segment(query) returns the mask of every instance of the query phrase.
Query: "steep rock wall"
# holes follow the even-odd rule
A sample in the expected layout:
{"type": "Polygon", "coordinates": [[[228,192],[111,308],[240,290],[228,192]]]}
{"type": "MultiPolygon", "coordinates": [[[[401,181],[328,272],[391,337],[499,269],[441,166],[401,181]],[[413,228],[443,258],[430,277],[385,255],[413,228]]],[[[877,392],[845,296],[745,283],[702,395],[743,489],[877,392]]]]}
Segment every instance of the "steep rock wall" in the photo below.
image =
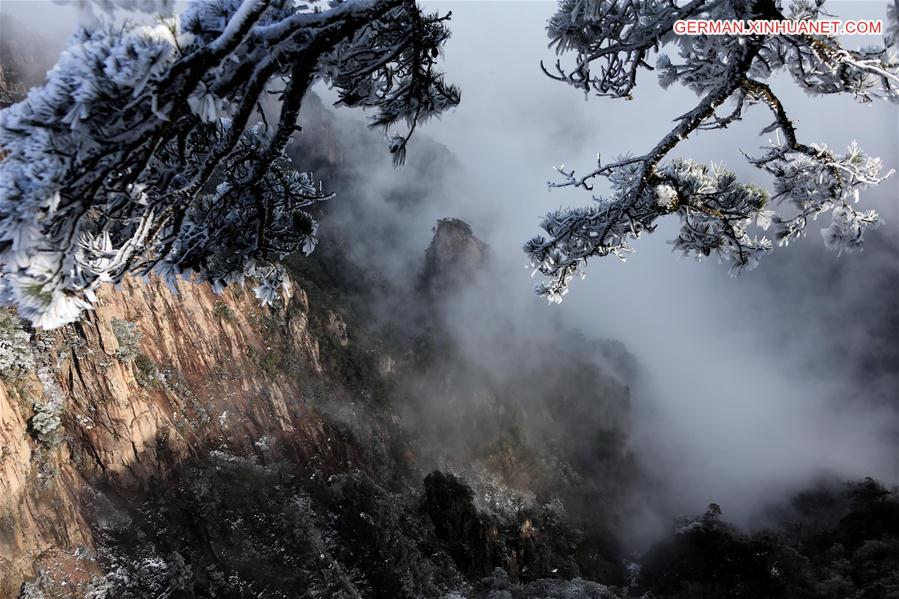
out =
{"type": "MultiPolygon", "coordinates": [[[[104,485],[131,489],[164,476],[171,463],[217,446],[241,454],[257,452],[260,438],[297,460],[326,461],[347,452],[334,450],[320,417],[304,400],[302,377],[323,378],[318,339],[310,331],[310,307],[305,293],[296,287],[278,309],[260,308],[251,292],[238,289],[216,297],[206,285],[180,284],[175,294],[158,280],[144,282],[127,280],[120,290],[104,289],[99,308],[79,323],[51,333],[35,334],[38,367],[17,380],[0,381],[0,597],[12,596],[41,563],[60,558],[55,554],[93,547],[92,535],[84,515],[84,499],[90,487],[104,485]],[[53,434],[40,435],[31,424],[37,411],[54,408],[61,420],[53,434]]],[[[325,314],[326,325],[345,333],[345,325],[337,314],[325,314]]]]}

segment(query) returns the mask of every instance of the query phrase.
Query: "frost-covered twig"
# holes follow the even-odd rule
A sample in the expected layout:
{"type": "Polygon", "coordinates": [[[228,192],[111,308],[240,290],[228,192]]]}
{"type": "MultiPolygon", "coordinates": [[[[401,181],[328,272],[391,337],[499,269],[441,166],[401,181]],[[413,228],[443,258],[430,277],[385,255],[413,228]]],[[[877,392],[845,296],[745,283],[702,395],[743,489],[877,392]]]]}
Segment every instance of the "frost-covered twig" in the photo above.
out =
{"type": "Polygon", "coordinates": [[[896,9],[889,7],[889,30],[882,47],[854,51],[843,48],[835,38],[808,36],[712,36],[676,37],[672,32],[673,20],[686,18],[721,19],[816,19],[820,6],[807,0],[793,1],[790,16],[784,16],[773,0],[720,1],[716,0],[563,0],[547,31],[559,53],[575,53],[575,65],[568,71],[559,64],[550,76],[587,92],[629,98],[641,69],[652,70],[647,61],[650,52],[674,44],[682,60],[676,63],[666,54],[660,54],[656,64],[662,88],[678,81],[701,96],[695,108],[676,119],[677,123],[648,153],[603,164],[581,176],[559,167],[561,179],[550,183],[550,187],[579,187],[593,191],[597,177],[609,180],[612,192],[589,207],[558,210],[547,215],[542,224],[548,237],[535,237],[524,246],[536,271],[547,277],[536,289],[552,301],[559,301],[579,268],[591,257],[630,253],[630,240],[654,229],[657,218],[677,213],[682,227],[673,244],[676,250],[699,257],[715,254],[736,273],[754,266],[774,245],[766,238],[749,234],[753,222],[763,230],[774,224],[775,239],[783,244],[804,233],[808,220],[829,211],[833,222],[822,231],[828,247],[841,251],[861,250],[865,231],[881,223],[877,213],[853,208],[861,191],[886,179],[880,159],[867,156],[854,142],[842,156],[820,145],[801,144],[787,111],[765,79],[785,69],[810,94],[847,93],[861,101],[886,100],[899,103],[899,60],[896,53],[896,9]],[[754,104],[764,104],[774,116],[774,123],[762,133],[777,132],[769,147],[749,162],[774,176],[773,193],[737,182],[733,174],[719,166],[706,167],[687,160],[664,161],[673,149],[695,131],[726,128],[754,104]],[[734,110],[721,117],[716,111],[730,100],[734,110]],[[793,208],[792,213],[778,213],[780,208],[793,208]]]}
{"type": "MultiPolygon", "coordinates": [[[[170,281],[195,274],[218,290],[249,277],[258,278],[257,296],[270,303],[284,277],[279,260],[289,253],[313,251],[317,225],[306,209],[330,196],[310,174],[297,171],[283,150],[297,130],[298,111],[311,84],[322,79],[337,89],[342,104],[373,109],[372,125],[386,130],[399,126],[408,129],[458,103],[459,90],[445,83],[435,64],[448,34],[443,16],[422,13],[412,0],[345,0],[323,10],[286,0],[192,0],[177,18],[152,27],[99,25],[79,31],[42,88],[32,89],[25,100],[0,112],[0,264],[0,301],[17,305],[20,314],[41,327],[54,327],[76,319],[94,300],[94,291],[103,282],[118,282],[128,273],[157,274],[170,281]],[[271,128],[259,117],[261,96],[280,88],[280,115],[271,128]]],[[[390,146],[401,157],[406,142],[390,146]]]]}

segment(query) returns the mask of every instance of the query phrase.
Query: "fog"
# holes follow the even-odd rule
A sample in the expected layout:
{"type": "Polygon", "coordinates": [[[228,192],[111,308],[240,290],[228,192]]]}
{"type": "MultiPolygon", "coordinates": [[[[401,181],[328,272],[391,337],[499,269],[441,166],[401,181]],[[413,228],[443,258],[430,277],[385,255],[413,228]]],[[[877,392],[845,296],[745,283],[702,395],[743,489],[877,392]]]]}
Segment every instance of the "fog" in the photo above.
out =
{"type": "MultiPolygon", "coordinates": [[[[589,193],[547,188],[553,165],[589,169],[597,152],[609,159],[620,153],[646,151],[670,128],[672,119],[691,108],[696,96],[683,89],[660,90],[651,73],[645,73],[632,102],[589,97],[543,76],[537,63],[554,57],[547,47],[542,27],[555,5],[542,2],[435,2],[433,9],[453,12],[452,37],[446,48],[446,73],[464,92],[459,109],[424,127],[423,134],[445,145],[458,161],[424,209],[416,213],[396,209],[392,217],[408,222],[414,246],[436,217],[453,216],[467,220],[493,250],[502,274],[476,298],[481,312],[511,313],[523,325],[536,315],[558,313],[567,324],[589,336],[618,338],[639,359],[643,375],[633,384],[631,445],[654,485],[645,492],[658,521],[638,523],[642,531],[664,525],[673,514],[701,512],[711,500],[720,504],[727,517],[743,525],[754,524],[765,505],[821,477],[858,478],[871,475],[893,485],[899,482],[897,357],[899,268],[896,177],[864,195],[864,202],[880,211],[887,223],[874,232],[864,254],[838,256],[825,250],[817,226],[810,226],[808,237],[768,256],[757,270],[735,279],[713,260],[697,262],[672,254],[666,242],[675,235],[676,221],[665,222],[657,232],[634,243],[636,251],[625,264],[613,258],[594,260],[560,306],[550,306],[530,293],[533,285],[520,245],[536,232],[540,215],[555,207],[590,202],[589,193]]],[[[897,115],[894,105],[860,105],[848,98],[808,98],[788,80],[779,79],[775,88],[797,122],[800,139],[842,148],[854,139],[892,168],[897,165],[897,115]]],[[[739,150],[753,151],[766,141],[757,135],[770,121],[767,111],[756,107],[744,121],[727,130],[697,134],[672,154],[707,162],[722,161],[746,180],[766,184],[766,178],[746,163],[739,150]]],[[[884,17],[885,3],[828,3],[840,17],[884,17]]],[[[476,352],[483,339],[460,318],[458,334],[476,352]]],[[[529,351],[552,352],[557,349],[535,333],[529,351]]]]}
{"type": "MultiPolygon", "coordinates": [[[[491,248],[494,266],[463,297],[447,304],[447,316],[462,347],[488,367],[513,377],[523,355],[534,358],[559,352],[560,329],[621,341],[640,363],[639,376],[627,375],[631,388],[629,444],[646,477],[632,526],[634,538],[650,537],[675,515],[700,513],[711,500],[720,504],[726,517],[743,525],[755,525],[767,504],[821,477],[859,478],[872,475],[891,485],[899,484],[899,358],[895,347],[899,338],[899,217],[896,176],[863,197],[864,203],[879,210],[888,222],[872,234],[864,254],[837,256],[826,251],[814,225],[806,238],[766,257],[759,269],[735,279],[713,260],[697,262],[672,254],[666,242],[675,235],[676,221],[664,222],[655,233],[633,243],[636,251],[625,264],[612,258],[594,260],[561,305],[549,305],[535,294],[521,244],[536,233],[540,215],[555,207],[589,203],[589,193],[546,188],[555,164],[586,170],[598,152],[605,158],[650,148],[695,101],[693,93],[676,87],[662,92],[651,73],[644,73],[632,102],[591,97],[544,77],[538,61],[553,58],[542,27],[555,8],[551,2],[429,2],[431,9],[454,12],[444,68],[450,80],[463,88],[462,104],[453,112],[424,126],[410,148],[410,163],[398,175],[387,156],[355,156],[367,176],[365,189],[337,200],[328,226],[373,228],[379,232],[354,254],[359,261],[384,271],[401,286],[409,286],[436,219],[449,216],[464,219],[491,248]],[[432,177],[418,182],[429,198],[413,207],[386,198],[396,178],[432,177]],[[444,145],[452,156],[438,169],[417,167],[415,153],[431,141],[444,145]],[[490,341],[491,323],[512,323],[514,347],[490,341]]],[[[847,98],[807,98],[786,79],[775,84],[805,143],[822,142],[840,149],[854,139],[892,168],[899,165],[899,125],[895,105],[860,105],[847,98]]],[[[766,178],[746,164],[739,150],[752,151],[765,142],[757,133],[770,122],[767,112],[758,107],[733,128],[693,136],[672,154],[705,162],[722,161],[745,179],[765,185],[766,178]]],[[[53,4],[5,2],[3,12],[59,41],[70,17],[53,4]]],[[[840,17],[884,17],[884,2],[828,2],[840,17]]],[[[339,118],[359,122],[365,115],[343,109],[339,118]]],[[[388,297],[382,307],[385,315],[402,308],[388,297]]]]}

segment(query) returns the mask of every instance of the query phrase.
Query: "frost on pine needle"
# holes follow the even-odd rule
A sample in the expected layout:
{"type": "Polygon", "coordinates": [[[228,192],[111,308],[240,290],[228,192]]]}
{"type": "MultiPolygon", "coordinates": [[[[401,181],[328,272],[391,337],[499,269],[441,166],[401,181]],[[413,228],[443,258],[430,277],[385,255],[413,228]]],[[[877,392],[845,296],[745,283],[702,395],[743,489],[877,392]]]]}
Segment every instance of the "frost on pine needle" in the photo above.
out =
{"type": "Polygon", "coordinates": [[[30,336],[22,327],[21,319],[8,308],[0,308],[0,378],[7,379],[15,379],[27,372],[33,370],[35,363],[30,341],[30,336]]]}
{"type": "Polygon", "coordinates": [[[400,163],[414,126],[459,103],[459,93],[435,67],[448,34],[446,17],[422,12],[411,0],[345,0],[324,9],[286,0],[190,0],[179,16],[153,26],[94,24],[79,30],[42,87],[30,90],[26,98],[0,112],[0,303],[16,306],[18,313],[38,327],[53,328],[74,320],[93,305],[98,285],[119,282],[128,274],[160,276],[171,287],[180,278],[209,282],[216,291],[254,278],[259,301],[270,304],[286,281],[280,261],[289,253],[314,251],[318,224],[309,210],[330,196],[316,179],[287,157],[283,149],[298,129],[298,115],[306,92],[319,79],[336,89],[342,105],[371,109],[371,125],[391,132],[389,149],[400,163]],[[261,118],[260,99],[271,91],[277,94],[281,110],[274,120],[261,118]]]}
{"type": "Polygon", "coordinates": [[[853,142],[843,155],[820,145],[806,145],[798,140],[796,126],[768,81],[783,72],[810,95],[847,94],[864,103],[883,100],[899,104],[899,58],[897,54],[897,12],[891,3],[882,46],[849,50],[833,37],[804,35],[740,36],[675,36],[674,22],[683,19],[749,20],[817,19],[823,2],[795,0],[785,15],[774,1],[758,0],[744,2],[644,0],[562,0],[547,29],[552,45],[560,56],[553,66],[543,66],[546,75],[589,94],[630,99],[641,71],[655,69],[662,89],[679,82],[700,96],[694,108],[675,119],[676,125],[643,155],[622,157],[608,164],[598,160],[595,168],[583,175],[558,167],[560,178],[549,187],[577,187],[592,191],[598,178],[608,179],[611,191],[588,207],[567,208],[549,213],[540,224],[547,235],[533,238],[524,246],[533,267],[547,278],[536,290],[553,302],[561,301],[574,275],[591,257],[613,255],[621,258],[631,250],[630,241],[654,230],[658,218],[677,215],[681,229],[672,243],[674,250],[699,258],[714,255],[735,274],[754,268],[775,244],[784,245],[805,234],[808,224],[821,214],[832,218],[822,231],[826,247],[838,252],[862,250],[865,233],[882,222],[874,211],[854,208],[863,192],[890,176],[879,159],[867,155],[853,142]],[[740,182],[724,167],[700,165],[690,160],[668,158],[676,146],[695,131],[724,129],[738,120],[754,105],[768,111],[774,121],[761,132],[775,136],[757,155],[746,155],[751,164],[771,175],[771,192],[740,182]],[[573,56],[573,64],[562,64],[567,56],[573,56]]]}
{"type": "Polygon", "coordinates": [[[62,419],[65,403],[65,396],[49,369],[41,366],[37,373],[43,387],[43,397],[32,399],[33,414],[28,422],[30,432],[42,443],[48,447],[56,447],[62,440],[63,426],[62,419]]]}
{"type": "Polygon", "coordinates": [[[139,343],[143,336],[138,327],[136,322],[113,318],[110,323],[113,334],[119,346],[115,349],[115,357],[122,362],[126,363],[132,361],[139,353],[139,343]]]}

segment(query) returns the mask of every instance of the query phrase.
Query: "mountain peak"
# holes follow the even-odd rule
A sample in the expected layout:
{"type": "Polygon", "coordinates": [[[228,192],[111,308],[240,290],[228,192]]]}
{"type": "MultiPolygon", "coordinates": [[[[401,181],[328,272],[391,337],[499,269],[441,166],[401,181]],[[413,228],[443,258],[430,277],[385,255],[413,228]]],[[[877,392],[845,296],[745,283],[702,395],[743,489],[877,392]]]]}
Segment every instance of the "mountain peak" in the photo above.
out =
{"type": "Polygon", "coordinates": [[[462,220],[454,218],[439,219],[433,230],[434,235],[425,255],[425,266],[423,280],[426,289],[432,292],[443,292],[457,288],[477,273],[483,266],[487,258],[489,246],[474,235],[470,225],[462,220]]]}

